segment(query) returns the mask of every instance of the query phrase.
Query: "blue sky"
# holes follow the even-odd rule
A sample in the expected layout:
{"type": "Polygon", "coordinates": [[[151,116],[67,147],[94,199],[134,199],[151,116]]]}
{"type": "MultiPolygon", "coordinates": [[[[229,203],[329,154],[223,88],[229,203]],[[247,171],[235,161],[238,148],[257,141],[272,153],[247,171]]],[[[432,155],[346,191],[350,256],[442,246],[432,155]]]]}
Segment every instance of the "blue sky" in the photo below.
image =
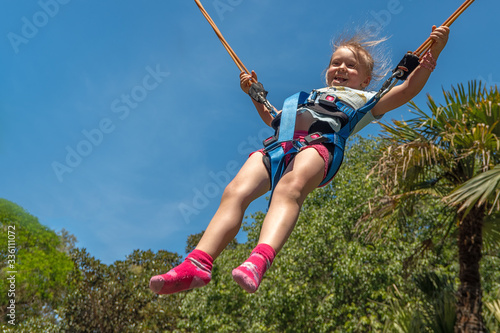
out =
{"type": "MultiPolygon", "coordinates": [[[[224,186],[244,162],[248,153],[259,148],[260,143],[270,132],[259,118],[249,98],[239,88],[239,72],[193,1],[125,0],[94,1],[60,0],[21,1],[3,0],[0,17],[0,196],[19,204],[50,228],[57,231],[64,228],[77,237],[78,245],[106,263],[122,259],[135,249],[166,250],[183,254],[187,237],[204,229],[217,208],[224,186]]],[[[362,1],[207,0],[203,4],[246,67],[256,71],[269,93],[270,102],[279,107],[287,96],[301,90],[307,91],[323,86],[322,73],[330,57],[331,41],[339,32],[354,26],[367,24],[390,38],[386,43],[389,58],[394,66],[406,51],[415,49],[428,37],[432,24],[440,25],[463,1],[400,0],[362,1]]],[[[415,101],[425,109],[425,94],[430,93],[441,103],[441,89],[480,78],[489,86],[500,83],[500,72],[496,56],[500,54],[498,17],[500,2],[481,0],[474,3],[452,26],[449,43],[427,85],[415,101]]],[[[404,106],[386,115],[385,120],[408,118],[408,107],[404,106]]],[[[380,126],[373,124],[363,130],[361,135],[378,135],[380,126]]],[[[267,208],[262,198],[249,208],[248,213],[267,208]]]]}

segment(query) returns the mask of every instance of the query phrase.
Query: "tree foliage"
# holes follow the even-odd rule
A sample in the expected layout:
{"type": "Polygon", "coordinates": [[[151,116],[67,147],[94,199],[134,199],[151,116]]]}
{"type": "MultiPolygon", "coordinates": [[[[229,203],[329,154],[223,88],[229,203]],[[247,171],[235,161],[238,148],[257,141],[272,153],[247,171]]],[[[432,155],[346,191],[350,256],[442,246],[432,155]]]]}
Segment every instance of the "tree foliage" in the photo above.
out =
{"type": "Polygon", "coordinates": [[[15,322],[19,323],[32,316],[49,315],[61,304],[66,294],[66,278],[72,266],[71,261],[67,254],[59,249],[64,246],[62,239],[55,232],[40,224],[37,218],[33,216],[17,205],[5,199],[0,199],[0,227],[1,231],[0,246],[0,305],[1,322],[6,322],[7,305],[11,303],[8,290],[15,289],[15,322]],[[8,277],[15,277],[14,288],[10,287],[12,280],[7,280],[8,277]]]}
{"type": "Polygon", "coordinates": [[[148,331],[155,332],[170,331],[175,328],[179,315],[178,309],[181,298],[177,295],[166,297],[158,297],[151,292],[148,287],[149,280],[152,275],[161,274],[180,263],[180,256],[166,251],[153,252],[136,250],[123,261],[117,261],[111,265],[106,265],[91,256],[83,249],[76,249],[71,253],[74,264],[74,268],[69,278],[70,288],[66,297],[62,314],[62,328],[74,332],[142,332],[148,331]]]}
{"type": "MultiPolygon", "coordinates": [[[[500,113],[500,95],[497,88],[486,89],[480,82],[470,82],[467,87],[459,85],[449,91],[443,91],[445,105],[437,105],[432,98],[428,95],[428,113],[419,108],[415,103],[409,103],[417,116],[409,121],[396,121],[391,125],[384,125],[386,144],[377,165],[377,175],[381,181],[385,202],[379,205],[375,211],[381,218],[382,225],[386,224],[388,215],[394,217],[407,213],[414,215],[419,214],[423,201],[439,199],[447,203],[449,207],[443,207],[443,211],[447,211],[439,223],[423,220],[420,226],[425,229],[440,233],[447,237],[455,229],[457,240],[460,284],[457,291],[457,319],[455,328],[456,332],[481,331],[485,329],[482,317],[482,293],[480,271],[480,262],[483,255],[483,227],[487,221],[498,221],[500,185],[498,167],[500,160],[498,149],[500,145],[500,128],[498,120],[500,113]]],[[[422,243],[424,249],[429,248],[433,242],[422,243]]],[[[491,243],[498,243],[498,237],[493,237],[491,243]]]]}
{"type": "MultiPolygon", "coordinates": [[[[352,146],[341,169],[331,185],[313,192],[304,203],[299,220],[288,242],[278,255],[256,294],[246,294],[232,280],[230,271],[245,260],[256,243],[264,215],[257,212],[246,226],[248,242],[222,254],[216,262],[212,282],[206,287],[187,294],[182,306],[182,312],[187,318],[181,322],[182,327],[199,332],[215,331],[220,332],[248,331],[255,332],[356,332],[381,331],[388,316],[385,306],[391,296],[388,290],[394,285],[407,285],[403,266],[421,240],[418,234],[401,235],[396,228],[388,229],[384,238],[367,238],[359,234],[356,228],[357,222],[367,211],[366,201],[374,195],[376,180],[365,177],[372,165],[376,151],[377,141],[359,138],[352,146]]],[[[426,268],[440,267],[450,257],[451,253],[440,248],[441,253],[432,252],[427,256],[426,268]]],[[[418,222],[408,218],[407,225],[414,225],[418,222]]],[[[430,210],[421,213],[431,215],[436,213],[430,210]]]]}
{"type": "MultiPolygon", "coordinates": [[[[457,264],[456,238],[439,236],[456,233],[456,224],[450,227],[437,236],[429,230],[442,228],[442,220],[450,213],[441,201],[434,197],[400,208],[390,227],[374,221],[384,219],[383,215],[373,216],[379,181],[377,177],[366,177],[378,157],[379,140],[358,138],[351,142],[343,166],[331,184],[311,193],[304,203],[299,220],[290,238],[266,274],[256,294],[247,294],[232,280],[231,271],[246,259],[257,242],[264,213],[259,211],[246,219],[244,226],[248,241],[239,244],[234,241],[214,262],[211,282],[205,287],[172,295],[154,295],[147,287],[151,276],[164,273],[181,262],[181,256],[167,251],[135,251],[127,257],[110,265],[103,264],[84,249],[76,248],[74,236],[62,230],[52,247],[70,263],[57,289],[53,291],[52,316],[27,316],[17,327],[20,332],[310,332],[445,332],[451,323],[459,268],[457,264]],[[378,226],[366,233],[365,225],[378,226]]],[[[498,331],[498,323],[495,318],[500,292],[500,251],[492,250],[484,257],[481,269],[485,304],[493,310],[485,314],[485,321],[492,332],[498,331]]],[[[186,243],[186,251],[192,250],[204,232],[189,236],[186,243]]],[[[17,206],[18,212],[26,212],[17,206]]]]}

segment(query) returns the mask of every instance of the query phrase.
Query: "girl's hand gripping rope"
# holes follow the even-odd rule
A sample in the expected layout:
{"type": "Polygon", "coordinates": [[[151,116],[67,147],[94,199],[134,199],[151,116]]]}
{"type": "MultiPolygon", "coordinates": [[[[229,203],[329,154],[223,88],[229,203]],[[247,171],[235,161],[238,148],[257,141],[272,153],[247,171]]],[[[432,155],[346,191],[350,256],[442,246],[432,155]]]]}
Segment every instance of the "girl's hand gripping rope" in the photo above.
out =
{"type": "Polygon", "coordinates": [[[447,43],[449,34],[449,28],[446,26],[441,26],[439,27],[433,26],[432,31],[429,38],[433,41],[429,49],[420,59],[420,66],[427,69],[431,72],[435,69],[436,65],[436,60],[441,52],[444,48],[447,43]]]}
{"type": "Polygon", "coordinates": [[[253,70],[252,70],[251,74],[246,74],[248,73],[242,72],[240,74],[240,86],[243,91],[247,94],[249,94],[249,90],[253,82],[258,82],[257,75],[253,70]]]}
{"type": "Polygon", "coordinates": [[[431,44],[426,52],[425,48],[424,53],[419,59],[419,64],[406,80],[388,91],[383,93],[383,95],[379,101],[371,110],[372,115],[376,117],[380,116],[405,104],[418,94],[423,88],[436,66],[436,62],[441,52],[447,44],[450,28],[444,25],[439,27],[432,26],[432,31],[429,37],[431,44]]]}
{"type": "Polygon", "coordinates": [[[430,37],[433,41],[433,43],[430,48],[429,52],[431,53],[433,57],[437,59],[437,58],[446,45],[448,40],[450,28],[446,26],[442,26],[438,27],[434,26],[432,28],[432,33],[431,31],[430,37]]]}
{"type": "Polygon", "coordinates": [[[276,109],[270,104],[266,97],[268,93],[264,88],[262,84],[258,81],[256,73],[253,70],[250,75],[244,72],[240,72],[240,86],[243,91],[247,94],[256,102],[265,106],[265,108],[273,118],[277,115],[276,109]]]}

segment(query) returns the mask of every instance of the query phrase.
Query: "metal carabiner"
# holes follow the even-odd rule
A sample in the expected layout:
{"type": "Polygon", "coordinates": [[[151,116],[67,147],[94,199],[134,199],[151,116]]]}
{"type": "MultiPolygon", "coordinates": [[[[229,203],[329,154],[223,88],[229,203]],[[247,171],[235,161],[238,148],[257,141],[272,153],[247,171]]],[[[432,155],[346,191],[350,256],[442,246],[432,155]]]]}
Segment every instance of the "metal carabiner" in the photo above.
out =
{"type": "Polygon", "coordinates": [[[403,70],[399,69],[398,69],[385,81],[381,88],[377,93],[374,98],[380,98],[382,97],[390,91],[397,83],[400,77],[404,74],[403,70]]]}

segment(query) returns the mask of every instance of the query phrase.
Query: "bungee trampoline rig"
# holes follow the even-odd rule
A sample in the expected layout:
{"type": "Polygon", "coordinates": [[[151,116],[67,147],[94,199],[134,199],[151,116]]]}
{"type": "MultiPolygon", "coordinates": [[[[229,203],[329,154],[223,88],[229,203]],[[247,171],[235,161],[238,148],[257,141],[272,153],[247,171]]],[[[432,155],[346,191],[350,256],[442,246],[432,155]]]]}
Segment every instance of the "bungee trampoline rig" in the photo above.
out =
{"type": "MultiPolygon", "coordinates": [[[[346,140],[353,131],[355,126],[367,112],[371,110],[383,96],[389,92],[397,83],[405,81],[418,66],[431,47],[434,41],[429,37],[423,44],[414,51],[407,52],[392,72],[390,76],[382,85],[379,91],[360,108],[355,109],[336,98],[335,94],[315,89],[311,93],[299,92],[287,98],[283,105],[282,111],[279,115],[267,99],[268,92],[264,89],[263,85],[252,78],[249,94],[253,100],[264,105],[269,111],[273,117],[272,125],[277,133],[264,141],[264,149],[268,154],[270,159],[271,181],[271,196],[277,183],[285,171],[287,156],[296,153],[306,145],[321,143],[333,143],[337,149],[344,151],[346,140]],[[323,115],[340,117],[344,119],[343,125],[339,131],[332,133],[317,131],[310,134],[302,141],[294,140],[294,134],[296,113],[299,106],[305,106],[318,104],[324,107],[323,115]],[[283,143],[292,143],[293,148],[284,152],[283,143]]],[[[250,75],[250,73],[227,42],[216,25],[199,0],[195,0],[197,5],[240,71],[250,75]]],[[[449,27],[475,0],[467,0],[441,25],[449,27]]],[[[336,160],[334,159],[327,175],[320,185],[325,185],[334,177],[342,162],[342,158],[336,160]]]]}

